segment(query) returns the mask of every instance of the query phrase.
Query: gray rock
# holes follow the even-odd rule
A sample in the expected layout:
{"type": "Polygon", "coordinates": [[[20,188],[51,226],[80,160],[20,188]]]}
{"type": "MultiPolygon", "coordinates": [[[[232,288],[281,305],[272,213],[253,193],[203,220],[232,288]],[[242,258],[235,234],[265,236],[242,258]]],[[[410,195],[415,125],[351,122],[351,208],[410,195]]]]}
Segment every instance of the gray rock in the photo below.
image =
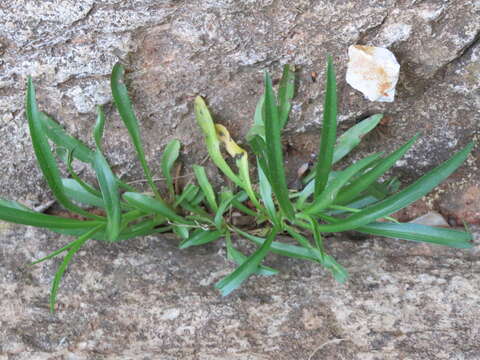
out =
{"type": "Polygon", "coordinates": [[[480,24],[473,19],[478,17],[480,9],[478,3],[470,1],[422,1],[417,4],[408,4],[397,6],[390,11],[382,26],[375,33],[369,34],[368,39],[379,46],[393,46],[413,72],[419,76],[429,78],[446,65],[463,54],[468,48],[478,40],[480,24]]]}
{"type": "MultiPolygon", "coordinates": [[[[262,71],[267,68],[278,80],[282,64],[291,63],[298,67],[298,91],[287,133],[287,165],[293,173],[317,151],[322,111],[326,54],[335,55],[340,103],[340,132],[371,113],[384,112],[387,119],[358,149],[349,162],[374,151],[390,151],[421,130],[425,135],[393,171],[405,182],[414,180],[472,139],[480,140],[479,3],[471,0],[445,1],[388,0],[376,1],[274,0],[200,0],[185,1],[121,0],[37,1],[20,0],[5,2],[0,8],[0,164],[0,196],[19,200],[35,208],[52,200],[34,160],[23,109],[26,76],[34,77],[40,107],[62,123],[70,132],[92,145],[91,132],[95,119],[94,106],[105,103],[109,117],[105,147],[112,166],[131,181],[142,177],[126,132],[112,106],[108,89],[109,73],[118,59],[127,65],[127,79],[143,131],[148,157],[158,175],[160,153],[167,142],[176,137],[183,142],[183,160],[188,163],[201,162],[206,153],[193,116],[192,101],[198,93],[206,98],[214,115],[240,143],[251,124],[253,111],[262,88],[262,71]],[[370,103],[344,83],[348,48],[352,43],[390,47],[402,65],[395,103],[389,104],[370,103]]],[[[348,267],[353,276],[347,285],[338,286],[321,269],[309,264],[273,257],[268,261],[282,270],[282,275],[271,279],[257,278],[232,296],[222,300],[211,285],[231,269],[214,247],[179,252],[171,240],[148,238],[110,246],[91,242],[80,254],[62,284],[59,313],[53,318],[46,309],[49,285],[59,260],[29,269],[25,264],[57,247],[58,236],[2,223],[0,239],[0,302],[0,359],[156,359],[160,353],[163,359],[290,359],[294,358],[427,359],[479,359],[479,303],[478,250],[460,251],[379,239],[362,242],[337,241],[331,251],[348,267]]],[[[478,224],[479,191],[480,163],[478,146],[463,168],[424,201],[459,224],[465,219],[478,224]]]]}
{"type": "Polygon", "coordinates": [[[3,225],[0,236],[2,247],[0,262],[1,313],[0,318],[0,353],[3,359],[211,359],[399,359],[477,359],[479,354],[480,278],[480,233],[476,227],[476,248],[469,250],[457,250],[397,240],[377,238],[363,241],[328,237],[328,251],[349,270],[351,277],[344,285],[337,284],[326,271],[311,263],[270,255],[265,262],[281,271],[280,275],[271,278],[254,276],[240,289],[223,299],[213,287],[214,283],[231,271],[234,267],[224,259],[225,249],[216,245],[184,250],[177,249],[178,242],[168,237],[150,237],[111,245],[91,241],[78,253],[62,282],[56,315],[50,315],[47,304],[50,283],[60,259],[31,267],[27,263],[61,246],[67,239],[47,232],[3,225]]]}
{"type": "MultiPolygon", "coordinates": [[[[206,97],[217,120],[225,124],[237,139],[242,140],[250,126],[255,104],[261,92],[261,70],[269,69],[278,80],[281,64],[292,63],[298,66],[299,86],[288,131],[293,153],[287,160],[294,165],[300,156],[305,162],[316,151],[321,120],[325,61],[327,52],[334,55],[338,74],[341,109],[339,119],[344,122],[343,130],[370,113],[385,112],[392,120],[369,139],[361,154],[375,150],[391,150],[420,130],[425,135],[396,170],[408,181],[447,158],[451,152],[478,135],[479,112],[478,37],[480,27],[478,3],[470,1],[441,2],[421,1],[334,2],[326,1],[192,1],[108,1],[96,2],[84,0],[77,2],[65,1],[58,3],[18,1],[9,3],[0,9],[0,15],[4,21],[0,26],[0,89],[0,112],[2,140],[0,155],[4,171],[0,180],[2,196],[19,198],[34,205],[48,200],[35,164],[24,119],[23,104],[26,75],[32,75],[36,83],[40,106],[61,122],[70,131],[91,144],[90,133],[95,118],[94,105],[109,103],[108,76],[113,64],[119,59],[128,65],[127,79],[144,132],[147,154],[154,168],[158,168],[160,152],[168,141],[178,137],[184,144],[184,160],[191,163],[201,161],[206,154],[192,114],[192,98],[199,93],[206,97]],[[370,104],[344,83],[348,46],[355,43],[388,46],[403,64],[397,99],[393,104],[370,104]],[[312,80],[311,72],[318,73],[317,80],[312,80]]],[[[127,136],[114,110],[107,108],[110,116],[106,148],[112,162],[120,172],[133,179],[142,178],[127,136]]],[[[457,182],[478,186],[478,157],[474,156],[470,165],[458,175],[457,182]]]]}

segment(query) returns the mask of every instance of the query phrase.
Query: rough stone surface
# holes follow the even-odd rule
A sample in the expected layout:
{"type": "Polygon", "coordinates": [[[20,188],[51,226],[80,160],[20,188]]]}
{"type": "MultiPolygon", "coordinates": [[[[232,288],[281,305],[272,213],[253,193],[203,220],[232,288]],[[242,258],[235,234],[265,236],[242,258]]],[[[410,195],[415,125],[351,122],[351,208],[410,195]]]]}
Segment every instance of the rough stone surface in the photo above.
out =
{"type": "MultiPolygon", "coordinates": [[[[183,141],[183,158],[187,163],[200,162],[206,154],[193,118],[192,99],[199,93],[206,98],[216,119],[228,127],[233,137],[241,140],[249,129],[256,102],[261,92],[262,71],[268,68],[277,80],[284,62],[298,67],[298,91],[287,133],[287,161],[292,172],[316,151],[322,111],[326,53],[332,54],[336,63],[340,105],[340,132],[372,113],[386,113],[383,123],[348,160],[352,161],[372,151],[391,150],[421,130],[424,136],[393,171],[406,183],[427,171],[472,139],[480,141],[480,2],[476,0],[437,1],[397,0],[332,1],[328,0],[112,0],[46,1],[12,0],[0,4],[0,196],[19,200],[30,206],[41,206],[51,200],[34,160],[23,109],[26,76],[34,77],[40,106],[73,133],[91,144],[95,104],[105,104],[109,118],[105,148],[117,172],[130,180],[142,177],[124,128],[111,105],[108,75],[114,63],[120,60],[128,67],[127,81],[142,125],[149,160],[158,170],[161,149],[174,137],[183,141]],[[402,65],[395,103],[370,103],[344,82],[348,46],[354,44],[389,47],[402,65]]],[[[333,250],[352,272],[352,281],[340,287],[314,266],[272,258],[284,274],[271,280],[257,279],[230,298],[220,299],[209,284],[227,272],[228,265],[219,258],[216,248],[179,253],[171,243],[149,238],[109,247],[92,243],[85,248],[67,276],[60,296],[63,307],[56,318],[49,315],[45,306],[55,263],[25,269],[24,264],[57,247],[54,235],[2,224],[0,239],[1,276],[0,359],[91,359],[142,358],[187,359],[289,359],[293,358],[398,359],[479,359],[478,247],[472,251],[454,251],[393,241],[339,242],[333,250]]],[[[477,146],[464,167],[434,193],[421,201],[426,210],[437,210],[453,224],[479,223],[480,151],[477,146]]],[[[423,213],[407,213],[402,216],[409,220],[423,213]]]]}
{"type": "MultiPolygon", "coordinates": [[[[292,63],[298,67],[298,92],[288,130],[291,155],[287,159],[295,165],[295,158],[309,159],[316,150],[323,103],[324,67],[327,53],[333,54],[337,68],[341,107],[339,112],[343,130],[371,113],[384,112],[389,120],[363,146],[364,153],[373,150],[391,150],[420,130],[425,135],[396,169],[407,182],[425,172],[468,141],[479,136],[480,110],[479,59],[480,5],[478,1],[410,1],[405,0],[359,1],[296,0],[226,1],[83,1],[38,2],[15,0],[1,5],[0,46],[0,110],[2,146],[0,152],[3,172],[0,182],[2,196],[13,196],[36,206],[49,200],[35,165],[24,117],[23,104],[26,75],[32,75],[37,86],[40,105],[76,135],[90,142],[95,104],[110,104],[108,75],[115,61],[124,61],[130,72],[127,77],[143,129],[149,160],[158,167],[160,151],[170,139],[179,138],[184,144],[184,160],[198,163],[205,154],[192,113],[192,98],[198,94],[205,96],[217,120],[227,125],[234,137],[241,141],[250,126],[255,104],[261,92],[262,70],[269,69],[277,80],[283,63],[292,63]],[[371,104],[344,82],[348,47],[353,44],[387,46],[403,65],[396,100],[393,104],[371,104]]],[[[111,106],[107,106],[110,117],[106,147],[112,162],[122,174],[138,180],[141,176],[125,131],[111,106]]],[[[477,147],[468,168],[464,168],[454,180],[468,187],[477,184],[480,173],[477,147]]]]}
{"type": "Polygon", "coordinates": [[[62,283],[56,315],[49,315],[47,291],[59,260],[32,267],[24,264],[57,248],[68,240],[42,231],[4,225],[0,234],[2,249],[0,256],[0,306],[0,360],[61,359],[242,359],[267,360],[316,359],[462,359],[475,360],[480,357],[480,326],[478,320],[480,316],[480,229],[476,227],[475,248],[471,250],[456,250],[402,241],[379,239],[358,240],[327,238],[328,249],[350,272],[352,278],[344,285],[339,285],[320,267],[303,261],[269,256],[267,263],[281,271],[280,275],[270,278],[254,276],[239,290],[223,299],[212,286],[232,269],[232,265],[224,260],[224,248],[214,246],[180,251],[172,238],[151,237],[108,246],[103,243],[90,242],[76,256],[62,283]]]}

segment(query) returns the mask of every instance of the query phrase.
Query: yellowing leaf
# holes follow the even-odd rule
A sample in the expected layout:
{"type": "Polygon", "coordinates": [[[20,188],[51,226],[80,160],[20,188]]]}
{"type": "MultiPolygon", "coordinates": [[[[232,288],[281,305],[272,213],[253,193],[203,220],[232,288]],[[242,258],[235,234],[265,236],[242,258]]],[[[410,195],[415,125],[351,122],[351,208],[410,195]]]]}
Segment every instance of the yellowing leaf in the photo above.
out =
{"type": "Polygon", "coordinates": [[[219,124],[215,124],[215,128],[218,140],[224,144],[226,150],[230,156],[234,158],[237,166],[239,170],[239,175],[243,183],[242,187],[247,193],[250,198],[255,205],[260,208],[261,206],[257,199],[255,194],[253,190],[249,174],[248,153],[235,142],[231,137],[228,130],[224,126],[219,124]]]}
{"type": "Polygon", "coordinates": [[[218,140],[221,141],[224,145],[226,150],[229,154],[231,156],[235,158],[238,158],[244,154],[248,156],[246,151],[239,146],[231,137],[228,131],[224,126],[219,124],[215,124],[215,127],[218,140]]]}

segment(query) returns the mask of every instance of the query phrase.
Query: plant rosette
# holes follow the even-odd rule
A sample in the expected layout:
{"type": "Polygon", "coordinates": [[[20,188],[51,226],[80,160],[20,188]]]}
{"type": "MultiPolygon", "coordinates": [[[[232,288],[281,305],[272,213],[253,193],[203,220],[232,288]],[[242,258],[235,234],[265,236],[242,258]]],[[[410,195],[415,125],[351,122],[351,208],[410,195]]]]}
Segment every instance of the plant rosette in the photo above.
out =
{"type": "Polygon", "coordinates": [[[102,151],[102,141],[106,117],[100,106],[93,134],[95,148],[91,149],[82,142],[66,133],[61,125],[38,109],[33,82],[28,78],[26,112],[33,147],[39,167],[57,202],[70,213],[79,215],[83,220],[38,213],[15,201],[0,200],[0,219],[9,222],[49,229],[57,233],[74,236],[75,240],[31,264],[36,264],[63,254],[63,259],[54,276],[50,296],[50,310],[54,311],[58,289],[64,273],[75,254],[88,241],[118,242],[136,237],[173,231],[178,237],[181,249],[205,244],[224,239],[227,256],[237,267],[215,285],[223,296],[231,293],[253,274],[270,276],[279,272],[263,263],[269,253],[313,261],[325,267],[338,282],[344,282],[348,276],[346,269],[327,253],[324,244],[324,234],[355,230],[367,234],[461,248],[472,248],[472,236],[469,232],[395,221],[391,215],[427,194],[451,174],[465,161],[473,146],[471,142],[450,158],[402,190],[398,179],[384,175],[418,140],[418,134],[390,154],[373,154],[342,169],[335,169],[335,165],[358,145],[362,137],[377,126],[382,118],[381,114],[372,116],[355,125],[337,138],[337,103],[335,74],[331,56],[328,60],[322,132],[317,163],[305,178],[301,189],[288,189],[286,178],[281,138],[282,131],[288,120],[295,91],[295,69],[285,65],[277,93],[273,88],[269,73],[264,73],[264,92],[257,104],[253,125],[247,136],[250,154],[234,141],[225,127],[215,123],[203,99],[195,98],[195,118],[202,132],[210,159],[232,185],[216,193],[202,165],[193,165],[194,179],[179,191],[173,171],[180,154],[181,144],[177,139],[167,145],[161,158],[161,169],[167,191],[163,195],[156,185],[144,152],[139,126],[124,80],[124,68],[119,63],[113,67],[111,78],[111,89],[115,106],[128,132],[151,193],[146,193],[122,181],[115,175],[102,151]],[[83,162],[95,171],[97,184],[86,183],[72,168],[73,160],[83,162]],[[232,211],[251,217],[258,228],[254,232],[241,228],[232,221],[232,211]],[[257,249],[248,255],[241,252],[235,242],[239,237],[252,242],[257,249]],[[277,240],[279,234],[286,234],[295,241],[296,245],[277,240]],[[67,173],[62,175],[58,161],[65,162],[67,173]],[[257,176],[252,176],[250,162],[253,157],[257,176]]]}

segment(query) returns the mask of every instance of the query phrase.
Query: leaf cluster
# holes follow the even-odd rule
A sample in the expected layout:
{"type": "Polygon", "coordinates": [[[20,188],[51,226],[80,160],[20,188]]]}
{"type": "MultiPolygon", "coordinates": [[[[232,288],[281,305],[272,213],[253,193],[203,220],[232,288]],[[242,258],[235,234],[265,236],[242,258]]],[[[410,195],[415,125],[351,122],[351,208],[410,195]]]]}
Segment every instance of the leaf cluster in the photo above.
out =
{"type": "Polygon", "coordinates": [[[216,192],[209,180],[205,168],[199,165],[193,165],[195,179],[178,191],[172,171],[180,155],[181,143],[176,139],[167,145],[161,158],[161,168],[167,191],[163,195],[156,185],[143,148],[139,125],[124,83],[124,68],[119,64],[114,66],[111,77],[111,89],[114,103],[127,130],[151,192],[145,193],[120,180],[114,173],[102,151],[105,115],[100,106],[93,134],[95,148],[91,149],[81,141],[67,134],[59,124],[38,109],[33,83],[29,78],[26,100],[26,112],[33,146],[39,167],[57,202],[71,213],[79,215],[82,220],[38,213],[14,201],[0,200],[0,220],[48,229],[58,233],[72,235],[77,239],[32,264],[65,254],[52,282],[50,306],[53,313],[60,281],[75,253],[89,240],[115,242],[156,233],[173,232],[178,236],[181,249],[224,239],[228,258],[236,264],[237,268],[215,285],[224,296],[240,286],[252,274],[267,276],[278,274],[277,270],[262,264],[269,252],[313,261],[327,268],[338,282],[344,282],[349,274],[325,249],[325,234],[353,230],[368,234],[463,248],[471,247],[472,236],[467,232],[408,223],[400,223],[389,216],[427,194],[464,162],[473,147],[472,142],[412,184],[400,190],[399,180],[384,174],[412,147],[418,135],[390,154],[379,153],[373,154],[341,170],[334,170],[334,165],[356,147],[365,135],[379,124],[383,115],[374,115],[360,122],[337,138],[337,104],[335,75],[331,57],[328,61],[323,123],[317,164],[305,179],[301,190],[288,189],[280,135],[288,120],[295,91],[295,70],[285,65],[278,92],[274,91],[269,73],[264,73],[264,92],[257,105],[253,125],[247,137],[251,154],[237,144],[224,126],[215,123],[203,99],[195,98],[195,117],[203,135],[210,159],[232,184],[216,192]],[[95,171],[96,184],[88,183],[75,172],[72,165],[74,160],[84,163],[95,171]],[[232,212],[251,217],[256,229],[250,232],[232,222],[232,212]],[[256,250],[248,255],[240,251],[234,241],[238,236],[256,245],[256,250]],[[288,234],[297,244],[278,241],[279,234],[288,234]],[[58,161],[65,162],[68,175],[62,176],[58,161]],[[252,174],[249,156],[254,159],[256,174],[252,174]]]}

